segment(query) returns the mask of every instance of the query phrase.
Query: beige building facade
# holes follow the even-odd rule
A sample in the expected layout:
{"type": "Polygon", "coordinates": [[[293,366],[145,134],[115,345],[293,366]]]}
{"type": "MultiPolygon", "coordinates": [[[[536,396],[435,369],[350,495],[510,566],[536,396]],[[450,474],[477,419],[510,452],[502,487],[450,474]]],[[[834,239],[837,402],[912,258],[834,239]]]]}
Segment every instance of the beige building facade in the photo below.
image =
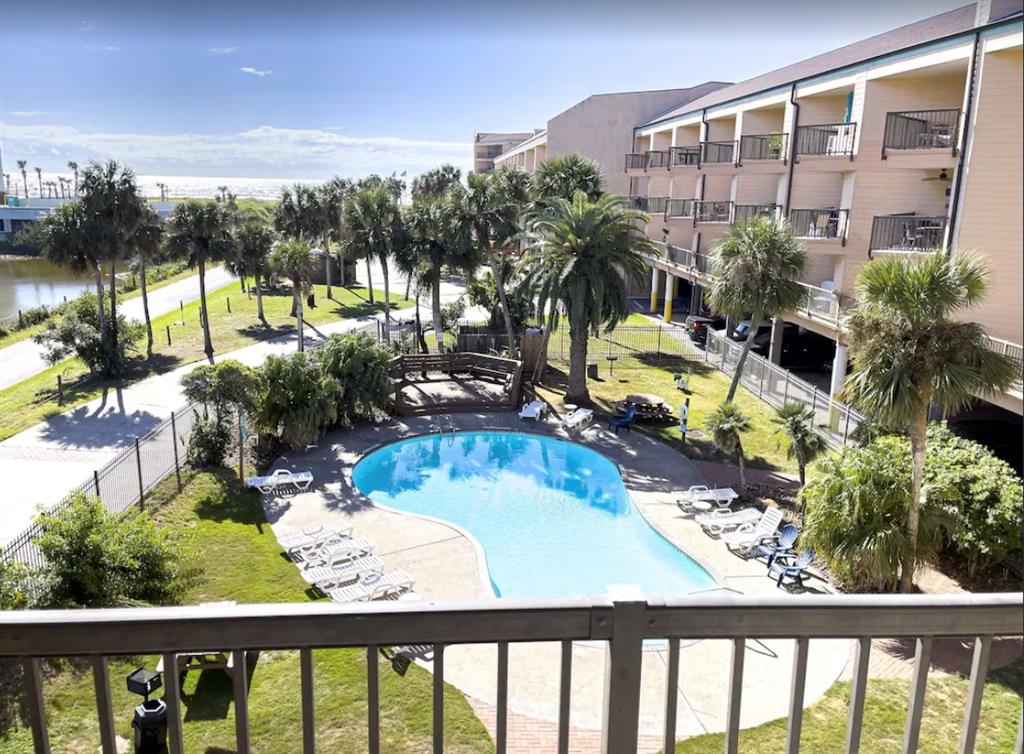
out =
{"type": "Polygon", "coordinates": [[[495,168],[495,160],[510,149],[532,136],[534,132],[475,132],[473,141],[474,161],[473,171],[479,173],[489,173],[495,168]]]}

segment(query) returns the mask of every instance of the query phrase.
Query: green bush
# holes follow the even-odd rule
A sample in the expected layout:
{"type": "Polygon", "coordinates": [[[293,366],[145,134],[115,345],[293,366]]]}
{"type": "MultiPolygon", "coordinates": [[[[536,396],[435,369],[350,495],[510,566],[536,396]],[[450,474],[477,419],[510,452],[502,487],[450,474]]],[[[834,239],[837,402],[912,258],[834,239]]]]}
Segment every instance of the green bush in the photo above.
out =
{"type": "Polygon", "coordinates": [[[227,454],[231,438],[229,428],[222,422],[208,419],[200,416],[197,412],[193,425],[186,454],[186,459],[189,465],[197,469],[213,468],[222,465],[227,454]]]}
{"type": "Polygon", "coordinates": [[[61,510],[42,514],[38,519],[44,531],[37,544],[47,563],[45,592],[42,600],[47,606],[57,608],[82,607],[105,607],[147,604],[174,604],[193,579],[194,574],[183,557],[179,542],[166,531],[158,528],[146,516],[110,514],[98,500],[78,494],[61,510]]]}
{"type": "MultiPolygon", "coordinates": [[[[137,322],[128,320],[119,313],[117,317],[118,343],[114,359],[107,360],[107,347],[100,334],[97,301],[95,294],[87,292],[67,303],[62,317],[50,321],[46,330],[33,337],[34,342],[45,347],[44,355],[49,363],[55,364],[71,356],[79,356],[92,373],[105,372],[115,374],[122,372],[126,365],[128,353],[137,352],[136,344],[144,334],[144,326],[137,322]]],[[[109,307],[104,303],[105,312],[109,319],[109,307]]]]}
{"type": "Polygon", "coordinates": [[[201,403],[208,412],[211,408],[219,424],[223,423],[240,409],[251,413],[255,408],[263,391],[260,375],[257,370],[242,364],[236,360],[229,359],[213,365],[204,364],[197,367],[184,376],[181,380],[186,398],[193,403],[201,403]]]}
{"type": "Polygon", "coordinates": [[[337,422],[348,425],[359,418],[376,419],[384,414],[387,401],[393,389],[389,373],[390,353],[368,334],[332,335],[316,350],[314,357],[325,375],[335,380],[338,384],[337,401],[337,422]]]}
{"type": "Polygon", "coordinates": [[[24,329],[47,321],[51,315],[51,310],[45,306],[37,306],[22,311],[20,318],[20,328],[24,329]]]}
{"type": "MultiPolygon", "coordinates": [[[[818,462],[818,476],[802,490],[801,497],[806,506],[802,543],[816,548],[817,554],[825,560],[838,581],[848,588],[858,591],[891,591],[897,587],[903,555],[909,545],[905,527],[910,498],[911,474],[908,442],[902,438],[883,437],[862,448],[847,448],[840,455],[827,457],[818,462]]],[[[940,490],[932,490],[927,504],[921,507],[916,562],[926,562],[934,558],[942,542],[943,531],[953,525],[944,504],[946,497],[940,490]]]]}
{"type": "Polygon", "coordinates": [[[322,432],[337,420],[337,401],[340,387],[335,379],[323,373],[318,363],[306,353],[302,352],[287,356],[269,356],[261,370],[264,388],[254,415],[257,428],[281,440],[294,449],[300,449],[316,442],[322,432]]]}
{"type": "Polygon", "coordinates": [[[32,585],[32,575],[28,568],[21,563],[0,559],[0,611],[32,608],[36,602],[32,585]]]}

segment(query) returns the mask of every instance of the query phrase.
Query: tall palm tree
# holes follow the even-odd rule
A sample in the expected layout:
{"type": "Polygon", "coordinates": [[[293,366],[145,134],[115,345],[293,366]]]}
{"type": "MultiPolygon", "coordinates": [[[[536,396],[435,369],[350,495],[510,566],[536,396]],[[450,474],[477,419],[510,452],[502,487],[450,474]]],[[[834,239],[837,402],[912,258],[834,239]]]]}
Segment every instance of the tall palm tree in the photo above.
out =
{"type": "Polygon", "coordinates": [[[413,179],[411,187],[411,192],[414,202],[430,201],[437,200],[443,197],[451,186],[460,182],[461,176],[461,170],[450,164],[445,164],[437,168],[427,171],[413,179]]]}
{"type": "Polygon", "coordinates": [[[705,418],[705,427],[711,435],[714,445],[725,454],[736,458],[738,465],[741,489],[746,489],[745,476],[745,465],[744,452],[742,444],[742,434],[750,430],[751,424],[749,419],[740,408],[730,401],[725,401],[705,418]]]}
{"type": "Polygon", "coordinates": [[[602,330],[611,331],[629,312],[629,280],[638,279],[646,268],[644,254],[655,254],[655,248],[640,228],[649,219],[643,213],[626,208],[626,198],[614,195],[603,195],[593,202],[580,190],[571,202],[560,198],[553,199],[529,219],[532,248],[536,252],[523,259],[527,278],[538,292],[538,310],[542,312],[550,301],[558,300],[568,315],[570,341],[570,360],[566,403],[589,403],[585,372],[589,336],[602,330]]]}
{"type": "Polygon", "coordinates": [[[603,193],[603,180],[600,166],[594,161],[575,152],[562,156],[554,157],[541,163],[533,174],[532,179],[535,194],[538,199],[560,198],[571,201],[577,191],[583,191],[592,202],[603,193]]]}
{"type": "Polygon", "coordinates": [[[27,160],[17,160],[17,164],[18,168],[21,173],[23,180],[23,186],[25,197],[28,200],[29,194],[27,184],[27,160]]]}
{"type": "MultiPolygon", "coordinates": [[[[342,269],[342,285],[344,285],[345,274],[344,269],[344,251],[342,247],[343,225],[343,215],[346,201],[352,190],[352,182],[347,179],[334,177],[319,187],[318,192],[319,202],[322,214],[320,231],[323,238],[324,249],[327,257],[327,298],[332,298],[330,283],[331,279],[331,263],[330,244],[332,240],[339,245],[339,263],[342,269]]],[[[369,286],[372,302],[372,285],[369,286]]]]}
{"type": "Polygon", "coordinates": [[[923,482],[926,451],[927,414],[931,404],[949,412],[964,408],[976,394],[988,394],[1008,388],[1021,374],[1019,365],[990,349],[983,326],[957,316],[983,299],[987,287],[988,269],[975,255],[939,250],[922,258],[892,258],[873,261],[863,268],[858,283],[857,304],[849,320],[849,342],[854,371],[845,382],[844,395],[876,420],[905,428],[910,438],[912,465],[912,500],[907,512],[906,535],[909,542],[900,576],[901,592],[912,589],[920,513],[927,491],[923,482]]]}
{"type": "MultiPolygon", "coordinates": [[[[275,228],[286,238],[294,240],[304,239],[310,243],[316,242],[324,236],[327,225],[326,216],[320,193],[316,187],[304,184],[295,184],[290,188],[284,188],[275,212],[275,228]]],[[[328,297],[331,298],[331,269],[329,253],[327,259],[327,279],[328,297]]],[[[342,263],[341,276],[341,286],[345,285],[345,271],[342,263]]]]}
{"type": "Polygon", "coordinates": [[[502,268],[499,257],[520,232],[520,219],[527,206],[530,188],[530,177],[523,171],[512,168],[502,168],[490,174],[471,173],[468,177],[464,211],[467,220],[472,224],[474,240],[481,258],[486,259],[494,278],[496,292],[504,323],[510,349],[515,350],[515,337],[502,268]]]}
{"type": "Polygon", "coordinates": [[[137,266],[147,339],[146,355],[148,359],[152,357],[154,338],[148,303],[147,276],[147,263],[158,260],[163,250],[163,224],[158,213],[146,204],[144,213],[134,237],[134,242],[137,266]]]}
{"type": "Polygon", "coordinates": [[[37,174],[37,178],[39,190],[39,195],[41,199],[43,195],[42,170],[38,167],[33,168],[37,174]]]}
{"type": "Polygon", "coordinates": [[[297,324],[298,352],[304,351],[303,315],[302,294],[309,289],[312,276],[316,269],[317,264],[308,244],[300,238],[279,242],[275,245],[269,257],[269,266],[277,274],[288,279],[292,282],[297,324]]]}
{"type": "Polygon", "coordinates": [[[800,485],[804,486],[806,482],[806,467],[828,449],[823,437],[815,430],[815,414],[813,408],[797,402],[789,402],[777,410],[773,421],[778,427],[774,433],[779,450],[785,445],[788,459],[797,461],[800,485]]]}
{"type": "Polygon", "coordinates": [[[79,174],[79,166],[77,162],[72,160],[67,162],[67,167],[73,171],[74,179],[74,193],[76,196],[78,192],[79,174]]]}
{"type": "Polygon", "coordinates": [[[166,201],[167,197],[166,190],[166,183],[162,182],[159,182],[156,184],[160,191],[160,195],[161,201],[166,201]]]}
{"type": "Polygon", "coordinates": [[[404,242],[404,232],[400,210],[392,195],[383,187],[362,189],[353,194],[346,204],[344,216],[345,230],[345,246],[352,252],[352,256],[366,258],[369,284],[369,271],[371,260],[376,260],[381,264],[384,281],[385,338],[390,340],[390,295],[388,262],[395,246],[404,242]]]}
{"type": "Polygon", "coordinates": [[[759,218],[751,221],[734,224],[714,248],[715,278],[711,288],[711,303],[716,310],[739,318],[751,313],[751,324],[725,401],[730,402],[734,399],[744,365],[758,330],[764,320],[797,308],[806,293],[798,282],[804,271],[807,255],[803,246],[786,223],[770,218],[759,218]]]}
{"type": "Polygon", "coordinates": [[[212,363],[214,351],[210,333],[206,299],[205,280],[206,263],[228,257],[233,247],[232,224],[228,208],[224,202],[189,200],[175,206],[168,223],[167,246],[173,257],[186,260],[190,267],[198,269],[199,275],[201,316],[204,333],[204,351],[212,363]]]}
{"type": "Polygon", "coordinates": [[[248,275],[252,276],[257,299],[257,315],[263,326],[269,326],[265,315],[262,296],[263,286],[268,269],[268,261],[275,239],[275,235],[266,214],[260,211],[243,214],[236,230],[233,253],[226,266],[232,273],[240,277],[248,275]]]}

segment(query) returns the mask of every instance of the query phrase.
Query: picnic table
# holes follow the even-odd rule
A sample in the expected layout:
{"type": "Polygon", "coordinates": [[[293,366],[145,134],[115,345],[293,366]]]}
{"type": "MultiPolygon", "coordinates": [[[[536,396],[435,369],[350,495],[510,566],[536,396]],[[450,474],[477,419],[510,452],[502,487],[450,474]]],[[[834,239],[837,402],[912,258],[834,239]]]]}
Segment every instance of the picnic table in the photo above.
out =
{"type": "Polygon", "coordinates": [[[674,421],[674,414],[663,398],[655,394],[629,394],[621,401],[616,404],[617,410],[622,411],[631,404],[635,407],[637,420],[644,421],[674,421]]]}
{"type": "MultiPolygon", "coordinates": [[[[176,657],[177,670],[179,682],[189,670],[223,670],[231,677],[236,666],[234,652],[226,650],[208,650],[206,651],[178,653],[176,657]]],[[[200,607],[232,606],[237,604],[233,601],[222,601],[218,602],[200,603],[200,607]]],[[[165,668],[162,654],[155,669],[162,674],[165,668]]]]}

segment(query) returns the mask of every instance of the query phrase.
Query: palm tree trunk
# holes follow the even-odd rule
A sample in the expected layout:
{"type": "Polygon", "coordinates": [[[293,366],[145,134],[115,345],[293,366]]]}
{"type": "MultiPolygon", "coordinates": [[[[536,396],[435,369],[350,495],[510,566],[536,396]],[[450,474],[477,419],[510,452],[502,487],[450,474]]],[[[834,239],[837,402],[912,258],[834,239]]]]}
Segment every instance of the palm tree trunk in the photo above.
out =
{"type": "Polygon", "coordinates": [[[509,353],[514,358],[517,351],[515,343],[514,334],[507,296],[504,286],[503,276],[501,271],[499,262],[494,253],[493,249],[488,249],[488,258],[494,278],[499,302],[503,317],[509,346],[509,353]]]}
{"type": "Polygon", "coordinates": [[[746,492],[745,468],[744,451],[741,443],[737,443],[737,457],[741,491],[746,492]]]}
{"type": "Polygon", "coordinates": [[[413,275],[411,272],[407,278],[404,300],[408,301],[410,297],[410,293],[413,279],[413,275]]]}
{"type": "Polygon", "coordinates": [[[725,402],[732,402],[738,387],[744,365],[752,346],[754,340],[763,318],[761,312],[755,312],[752,317],[750,329],[744,343],[730,386],[725,402]]]}
{"type": "Polygon", "coordinates": [[[151,320],[148,305],[148,299],[146,273],[145,258],[140,256],[139,265],[140,286],[147,336],[147,350],[146,348],[147,359],[152,357],[154,339],[151,320]]]}
{"type": "Polygon", "coordinates": [[[589,403],[590,398],[586,383],[586,372],[588,337],[588,329],[585,323],[575,324],[570,320],[570,356],[568,386],[564,400],[568,403],[581,404],[589,403]]]}
{"type": "MultiPolygon", "coordinates": [[[[423,334],[420,313],[420,290],[417,284],[415,306],[415,325],[417,342],[421,353],[428,353],[429,349],[423,334]]],[[[426,379],[426,372],[422,375],[426,379]]]]}
{"type": "Polygon", "coordinates": [[[907,512],[906,527],[907,546],[903,554],[900,578],[900,592],[907,593],[912,590],[916,564],[916,557],[920,510],[925,501],[924,475],[926,454],[927,433],[927,408],[925,408],[910,422],[909,435],[911,447],[912,467],[911,497],[907,512]]]}
{"type": "Polygon", "coordinates": [[[324,239],[324,249],[326,288],[326,298],[331,301],[333,297],[332,290],[332,272],[331,268],[332,262],[332,258],[329,249],[329,238],[325,234],[324,239]]]}
{"type": "Polygon", "coordinates": [[[339,250],[338,257],[340,273],[340,281],[339,285],[343,287],[347,286],[346,272],[345,267],[344,253],[343,249],[339,250]]]}
{"type": "Polygon", "coordinates": [[[293,283],[293,294],[295,302],[298,341],[298,351],[303,353],[304,349],[303,322],[303,308],[301,298],[301,289],[299,283],[293,283]]]}
{"type": "Polygon", "coordinates": [[[371,267],[371,255],[367,255],[366,260],[367,281],[368,295],[368,299],[371,305],[375,303],[371,267]]]}
{"type": "MultiPolygon", "coordinates": [[[[105,349],[108,344],[104,298],[104,290],[101,264],[97,261],[95,269],[95,275],[96,293],[98,309],[97,311],[100,342],[105,349]]],[[[105,372],[109,374],[110,361],[109,363],[109,352],[106,364],[105,372]]]]}
{"type": "Polygon", "coordinates": [[[534,368],[533,379],[535,383],[539,381],[546,367],[547,361],[547,355],[550,338],[555,323],[555,319],[557,311],[557,300],[552,299],[549,310],[542,340],[541,350],[534,368]]]}
{"type": "Polygon", "coordinates": [[[384,306],[385,341],[390,343],[390,305],[389,272],[386,258],[382,262],[382,271],[384,286],[384,295],[385,293],[384,306]]]}
{"type": "Polygon", "coordinates": [[[200,294],[201,316],[204,337],[204,351],[208,359],[212,364],[214,351],[210,334],[207,306],[205,286],[205,258],[199,257],[197,265],[198,271],[200,294]]]}
{"type": "Polygon", "coordinates": [[[117,345],[118,340],[116,306],[116,262],[112,259],[109,275],[110,319],[110,350],[111,360],[116,359],[116,355],[118,350],[117,345]]]}
{"type": "Polygon", "coordinates": [[[262,286],[259,272],[254,273],[254,286],[256,294],[257,304],[257,314],[260,321],[264,326],[268,326],[264,311],[262,295],[262,286]]]}
{"type": "Polygon", "coordinates": [[[443,353],[443,335],[441,313],[440,288],[440,267],[435,267],[432,272],[431,291],[432,320],[435,333],[435,339],[438,353],[443,353]]]}

